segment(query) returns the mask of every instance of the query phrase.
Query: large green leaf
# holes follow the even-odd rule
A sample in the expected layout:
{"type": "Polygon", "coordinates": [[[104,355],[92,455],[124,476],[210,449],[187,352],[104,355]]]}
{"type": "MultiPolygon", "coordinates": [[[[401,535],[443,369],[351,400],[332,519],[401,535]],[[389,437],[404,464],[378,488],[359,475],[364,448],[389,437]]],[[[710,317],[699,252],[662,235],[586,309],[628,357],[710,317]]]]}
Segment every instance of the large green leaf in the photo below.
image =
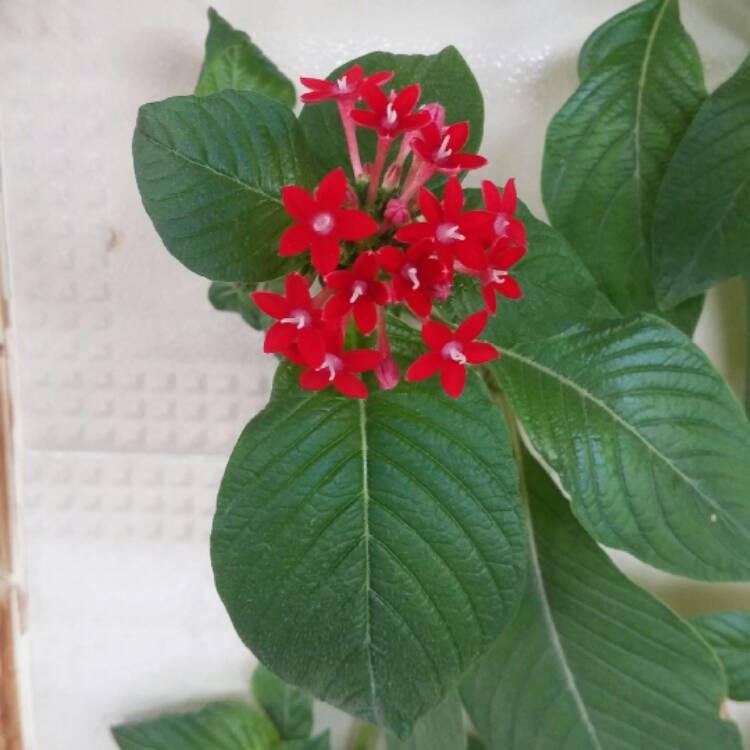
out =
{"type": "Polygon", "coordinates": [[[748,417],[750,417],[750,273],[744,277],[745,297],[745,343],[746,351],[745,374],[745,407],[748,417]]]}
{"type": "Polygon", "coordinates": [[[435,708],[420,718],[416,723],[413,732],[407,739],[401,740],[397,737],[389,733],[386,744],[387,750],[466,750],[467,744],[467,734],[464,724],[463,711],[460,699],[456,691],[451,691],[445,699],[435,708]]]}
{"type": "Polygon", "coordinates": [[[729,687],[729,697],[737,701],[750,701],[750,612],[740,611],[728,611],[701,615],[692,619],[692,623],[711,646],[719,658],[727,675],[729,687]]]}
{"type": "Polygon", "coordinates": [[[583,325],[559,336],[505,350],[494,370],[530,440],[547,463],[559,473],[577,516],[598,542],[627,550],[646,562],[675,573],[711,580],[750,578],[750,426],[725,382],[695,345],[671,326],[650,315],[633,319],[583,325]]]}
{"type": "Polygon", "coordinates": [[[477,656],[491,643],[512,615],[523,585],[526,557],[515,465],[504,424],[479,378],[471,377],[461,399],[453,403],[434,382],[403,386],[385,393],[372,389],[367,401],[356,401],[327,391],[314,395],[299,389],[293,367],[281,366],[277,374],[270,403],[245,429],[230,459],[219,495],[211,546],[215,580],[222,599],[242,640],[279,676],[360,717],[406,736],[417,718],[438,703],[477,656]]]}
{"type": "Polygon", "coordinates": [[[242,703],[229,701],[211,704],[193,713],[169,715],[143,722],[120,725],[112,730],[115,739],[121,750],[272,750],[278,746],[279,737],[270,721],[257,711],[242,703]]]}
{"type": "Polygon", "coordinates": [[[253,694],[258,703],[273,721],[283,739],[307,739],[311,734],[313,722],[313,707],[312,698],[309,693],[285,682],[261,664],[254,671],[251,682],[253,694]]]}
{"type": "Polygon", "coordinates": [[[711,95],[695,117],[669,166],[658,196],[654,221],[654,250],[657,294],[663,307],[670,307],[693,295],[704,292],[714,284],[750,270],[750,55],[737,72],[711,95]]]}
{"type": "Polygon", "coordinates": [[[226,91],[206,97],[176,97],[141,107],[132,144],[137,182],[145,207],[168,250],[191,270],[215,280],[234,281],[262,281],[283,275],[293,266],[278,256],[278,239],[291,222],[279,199],[281,186],[294,183],[309,187],[313,183],[304,137],[294,115],[286,108],[264,96],[250,92],[226,91]]]}
{"type": "MultiPolygon", "coordinates": [[[[583,50],[580,66],[584,81],[551,122],[547,135],[542,182],[545,205],[554,227],[559,228],[580,255],[614,305],[624,314],[657,310],[652,274],[650,239],[656,194],[670,159],[705,95],[701,63],[694,43],[681,25],[677,0],[646,0],[615,17],[595,32],[583,50]]],[[[700,302],[691,302],[688,309],[669,314],[670,319],[689,332],[700,310],[700,302]]]]}
{"type": "MultiPolygon", "coordinates": [[[[541,340],[561,332],[574,325],[593,318],[617,318],[619,314],[600,291],[596,281],[559,232],[533,216],[525,206],[519,206],[518,216],[525,224],[529,250],[527,254],[512,270],[525,295],[519,300],[512,300],[497,296],[498,313],[489,322],[486,334],[500,347],[514,346],[520,341],[541,340]]],[[[439,314],[455,323],[484,307],[477,280],[457,275],[452,296],[439,310],[439,314]]],[[[475,206],[477,190],[466,190],[470,206],[475,206]]]]}
{"type": "Polygon", "coordinates": [[[312,738],[284,741],[278,746],[278,750],[331,750],[330,731],[325,732],[312,738]]]}
{"type": "Polygon", "coordinates": [[[631,583],[615,566],[572,517],[566,501],[537,465],[527,470],[532,561],[526,594],[518,615],[466,679],[461,690],[465,705],[488,750],[731,750],[741,750],[741,738],[735,726],[720,719],[719,712],[726,690],[720,666],[706,645],[687,624],[654,597],[631,583]]]}
{"type": "MultiPolygon", "coordinates": [[[[386,87],[398,89],[415,82],[420,83],[422,92],[421,103],[438,102],[445,106],[448,123],[467,119],[471,127],[470,137],[466,147],[466,151],[476,151],[481,143],[484,120],[484,108],[482,95],[473,73],[456,47],[448,46],[435,55],[411,55],[373,52],[345,63],[327,76],[328,80],[335,80],[354,64],[360,64],[368,75],[378,71],[395,71],[396,75],[386,87]]],[[[318,158],[322,169],[326,172],[343,165],[351,175],[351,165],[337,107],[333,102],[305,105],[299,118],[312,150],[318,158]]],[[[358,135],[363,163],[374,159],[376,138],[374,131],[358,128],[358,135]]]]}
{"type": "Polygon", "coordinates": [[[263,53],[251,40],[247,34],[234,28],[211,7],[208,12],[210,27],[206,40],[204,61],[195,92],[199,96],[209,95],[227,89],[255,91],[276,100],[287,107],[293,107],[295,102],[295,91],[292,82],[263,53]]]}

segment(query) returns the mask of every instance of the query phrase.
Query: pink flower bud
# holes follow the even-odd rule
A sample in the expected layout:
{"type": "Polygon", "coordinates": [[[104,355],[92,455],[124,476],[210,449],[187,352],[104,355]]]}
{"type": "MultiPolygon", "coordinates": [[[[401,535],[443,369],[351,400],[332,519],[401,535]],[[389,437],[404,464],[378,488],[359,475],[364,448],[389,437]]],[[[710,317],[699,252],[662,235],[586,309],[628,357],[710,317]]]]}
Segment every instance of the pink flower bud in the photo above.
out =
{"type": "Polygon", "coordinates": [[[432,287],[432,291],[434,298],[440,301],[446,301],[450,297],[452,289],[452,285],[450,281],[446,281],[442,283],[436,284],[432,287]]]}
{"type": "Polygon", "coordinates": [[[382,390],[390,390],[396,387],[400,380],[400,369],[391,356],[384,358],[377,366],[374,371],[377,382],[382,390]]]}
{"type": "Polygon", "coordinates": [[[401,165],[393,163],[386,171],[383,183],[383,187],[385,190],[392,191],[397,187],[401,179],[401,165]]]}
{"type": "Polygon", "coordinates": [[[402,225],[409,221],[411,217],[407,206],[403,201],[394,198],[388,201],[385,210],[384,215],[387,221],[393,225],[402,225]]]}
{"type": "Polygon", "coordinates": [[[358,195],[352,186],[347,182],[346,189],[344,208],[351,209],[358,209],[360,204],[358,195]]]}
{"type": "Polygon", "coordinates": [[[444,106],[436,102],[432,102],[424,105],[421,109],[428,111],[432,119],[432,122],[442,129],[445,124],[445,110],[444,106]]]}

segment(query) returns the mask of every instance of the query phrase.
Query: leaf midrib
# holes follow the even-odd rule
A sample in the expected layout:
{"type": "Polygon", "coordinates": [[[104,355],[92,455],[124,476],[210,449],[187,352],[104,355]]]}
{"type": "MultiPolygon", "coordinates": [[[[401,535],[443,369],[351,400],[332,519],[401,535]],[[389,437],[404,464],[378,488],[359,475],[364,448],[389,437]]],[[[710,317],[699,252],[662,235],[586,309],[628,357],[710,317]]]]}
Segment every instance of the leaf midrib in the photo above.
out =
{"type": "Polygon", "coordinates": [[[672,471],[701,498],[711,506],[725,521],[730,526],[742,532],[746,536],[750,537],[750,531],[740,524],[709,496],[705,493],[664,454],[623,418],[603,401],[574,381],[530,358],[524,356],[515,351],[505,349],[502,356],[513,358],[557,381],[600,409],[608,416],[631,434],[672,471]]]}
{"type": "Polygon", "coordinates": [[[169,146],[144,132],[143,128],[139,126],[137,130],[138,135],[153,145],[171,154],[177,158],[196,167],[203,169],[220,178],[233,182],[249,192],[260,196],[267,201],[274,203],[281,207],[284,206],[280,198],[272,194],[268,193],[249,183],[234,176],[216,169],[207,163],[198,161],[182,153],[175,148],[169,146]]]}

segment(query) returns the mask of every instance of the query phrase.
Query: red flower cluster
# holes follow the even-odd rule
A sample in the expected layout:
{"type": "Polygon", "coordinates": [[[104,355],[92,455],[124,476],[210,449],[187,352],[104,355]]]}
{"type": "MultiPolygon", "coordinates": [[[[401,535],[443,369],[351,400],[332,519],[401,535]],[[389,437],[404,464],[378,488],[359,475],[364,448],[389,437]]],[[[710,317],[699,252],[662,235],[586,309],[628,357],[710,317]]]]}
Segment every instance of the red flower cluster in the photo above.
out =
{"type": "Polygon", "coordinates": [[[298,185],[282,189],[283,204],[294,222],[281,237],[279,252],[284,257],[310,252],[310,271],[287,276],[284,295],[264,291],[251,294],[258,307],[277,321],[267,332],[264,350],[282,355],[301,366],[300,387],[319,391],[331,385],[346,396],[365,398],[368,391],[359,374],[371,370],[382,389],[394,388],[400,380],[399,368],[391,354],[384,311],[388,305],[402,305],[422,323],[422,337],[429,351],[416,359],[407,370],[406,379],[413,382],[439,373],[444,390],[454,399],[463,392],[467,366],[487,362],[500,356],[494,345],[476,340],[496,310],[496,295],[519,299],[522,290],[509,271],[527,252],[524,226],[515,216],[517,202],[514,181],[509,179],[502,191],[486,179],[482,184],[484,210],[466,210],[458,172],[486,165],[484,157],[462,151],[470,137],[468,122],[445,125],[445,109],[434,102],[416,109],[421,94],[418,83],[386,94],[381,87],[393,78],[393,72],[378,72],[368,76],[356,64],[334,82],[311,78],[300,79],[310,91],[301,97],[307,103],[335,101],[340,112],[355,181],[350,185],[342,167],[327,174],[312,194],[298,185]],[[478,278],[486,309],[472,314],[455,329],[430,318],[437,304],[450,298],[456,272],[478,278]],[[378,136],[373,164],[362,166],[356,128],[370,128],[378,136]],[[358,335],[369,336],[376,333],[375,348],[345,349],[345,342],[358,335]],[[449,177],[441,200],[424,186],[437,173],[449,177]],[[387,165],[389,155],[397,139],[402,139],[394,159],[387,165]]]}

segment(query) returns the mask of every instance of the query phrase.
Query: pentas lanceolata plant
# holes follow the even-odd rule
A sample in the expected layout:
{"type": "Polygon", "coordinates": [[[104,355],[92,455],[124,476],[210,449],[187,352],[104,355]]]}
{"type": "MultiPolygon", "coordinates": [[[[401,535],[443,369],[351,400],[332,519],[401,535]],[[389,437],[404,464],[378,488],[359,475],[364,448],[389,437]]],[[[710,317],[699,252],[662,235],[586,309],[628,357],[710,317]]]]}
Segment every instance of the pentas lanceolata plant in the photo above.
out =
{"type": "Polygon", "coordinates": [[[524,226],[515,215],[517,199],[514,181],[509,179],[502,190],[488,180],[481,183],[485,209],[466,210],[459,173],[487,165],[485,157],[463,151],[469,137],[469,123],[445,124],[445,109],[438,101],[419,106],[420,86],[415,83],[398,90],[384,90],[395,74],[389,70],[366,76],[360,65],[354,65],[334,81],[303,77],[300,81],[310,90],[301,97],[307,104],[336,101],[347,144],[354,182],[350,183],[342,166],[328,173],[312,193],[296,184],[282,187],[283,205],[295,223],[282,234],[278,253],[285,257],[308,253],[312,272],[287,276],[284,294],[255,290],[251,298],[262,311],[276,320],[265,336],[264,351],[281,355],[304,368],[298,379],[302,388],[317,391],[331,386],[351,398],[366,398],[368,391],[359,374],[372,370],[381,389],[396,387],[401,377],[389,343],[386,313],[389,307],[405,309],[421,322],[423,341],[431,350],[412,363],[405,373],[406,381],[417,381],[439,374],[444,390],[454,399],[462,394],[467,367],[495,360],[500,354],[493,345],[475,340],[496,310],[496,295],[519,299],[523,293],[509,270],[527,253],[524,226]],[[456,273],[476,277],[481,285],[486,310],[476,312],[454,329],[430,319],[440,302],[450,299],[456,273]],[[371,129],[378,135],[373,163],[362,164],[356,129],[371,129]],[[372,346],[352,349],[348,330],[352,326],[364,337],[375,337],[372,346]],[[442,201],[425,185],[438,174],[447,177],[442,201]]]}

